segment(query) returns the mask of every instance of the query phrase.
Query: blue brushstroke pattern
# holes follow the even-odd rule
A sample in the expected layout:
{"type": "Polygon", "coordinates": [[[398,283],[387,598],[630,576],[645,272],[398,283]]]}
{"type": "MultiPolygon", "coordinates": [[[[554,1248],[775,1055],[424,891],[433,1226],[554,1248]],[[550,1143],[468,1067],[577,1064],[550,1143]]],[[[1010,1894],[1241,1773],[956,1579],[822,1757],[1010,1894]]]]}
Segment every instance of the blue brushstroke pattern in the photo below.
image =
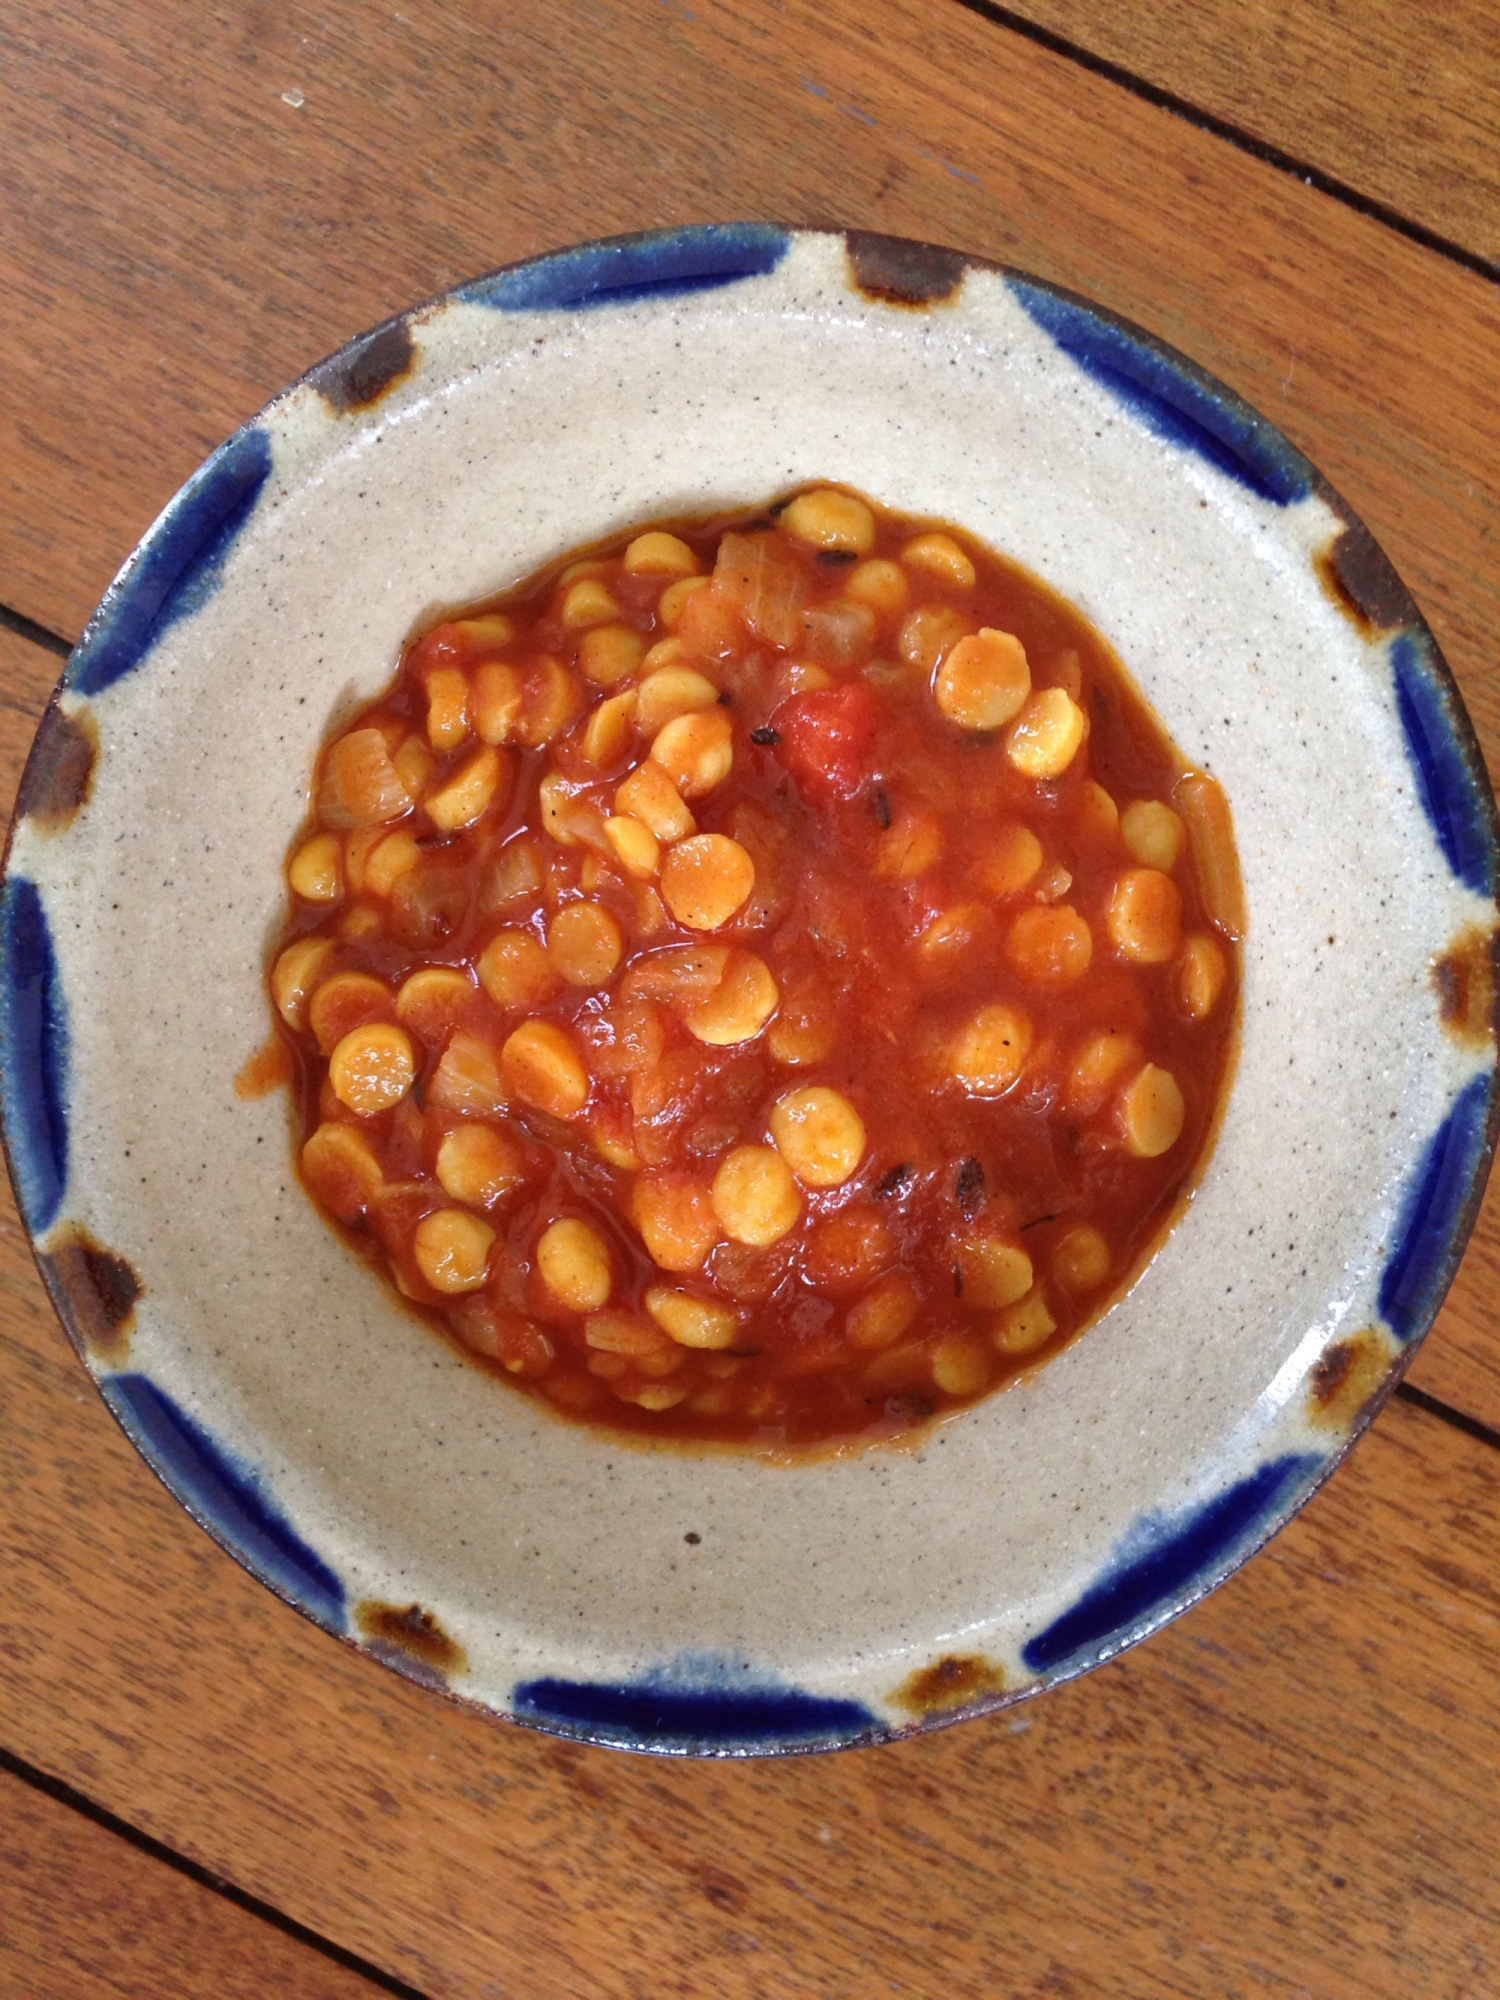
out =
{"type": "Polygon", "coordinates": [[[1139,331],[1129,330],[1086,305],[1012,276],[1006,285],[1023,309],[1071,358],[1156,435],[1197,454],[1266,500],[1282,506],[1304,499],[1312,489],[1311,470],[1275,428],[1234,394],[1200,377],[1199,371],[1139,331]]]}
{"type": "Polygon", "coordinates": [[[1401,1201],[1393,1247],[1382,1274],[1378,1298],[1378,1311],[1398,1341],[1406,1343],[1429,1325],[1451,1276],[1456,1232],[1476,1181],[1487,1144],[1491,1092],[1497,1087],[1493,1071],[1475,1076],[1460,1093],[1447,1117],[1429,1142],[1401,1201]]]}
{"type": "Polygon", "coordinates": [[[0,1056],[6,1136],[23,1220],[33,1237],[44,1234],[57,1218],[67,1180],[68,1136],[66,1101],[69,1048],[67,1009],[45,911],[34,883],[13,875],[0,892],[0,1056]]]}
{"type": "Polygon", "coordinates": [[[459,300],[505,311],[578,310],[648,298],[673,297],[719,287],[776,270],[792,241],[788,231],[761,223],[699,226],[581,245],[483,277],[457,290],[459,300]]]}
{"type": "Polygon", "coordinates": [[[90,621],[68,665],[64,680],[78,693],[94,697],[135,668],[169,626],[198,611],[220,586],[223,564],[252,511],[273,466],[271,441],[267,431],[253,426],[236,434],[192,476],[136,551],[133,560],[90,621]]]}
{"type": "Polygon", "coordinates": [[[1455,721],[1456,694],[1423,658],[1423,650],[1415,634],[1403,631],[1393,642],[1391,655],[1397,706],[1420,799],[1451,869],[1466,886],[1483,896],[1494,896],[1500,874],[1500,856],[1494,804],[1477,750],[1467,741],[1468,727],[1455,721]]]}
{"type": "Polygon", "coordinates": [[[682,1750],[767,1746],[804,1747],[881,1731],[879,1719],[859,1702],[811,1695],[792,1687],[762,1680],[745,1685],[748,1676],[733,1663],[691,1654],[683,1661],[624,1683],[596,1683],[544,1677],[516,1685],[512,1698],[517,1714],[582,1737],[636,1747],[682,1750]]]}
{"type": "Polygon", "coordinates": [[[1271,1462],[1181,1520],[1146,1525],[1150,1545],[1144,1554],[1118,1559],[1072,1608],[1028,1642],[1021,1654],[1026,1665],[1039,1674],[1065,1666],[1081,1670],[1106,1647],[1122,1646],[1137,1628],[1207,1586],[1226,1560],[1270,1527],[1274,1517],[1298,1485],[1311,1476],[1324,1462],[1316,1455],[1292,1454],[1271,1462]]]}
{"type": "Polygon", "coordinates": [[[208,1432],[142,1373],[125,1373],[103,1378],[100,1389],[124,1429],[180,1501],[254,1574],[324,1626],[338,1633],[345,1628],[345,1593],[340,1578],[297,1533],[264,1492],[255,1474],[237,1465],[208,1432]]]}

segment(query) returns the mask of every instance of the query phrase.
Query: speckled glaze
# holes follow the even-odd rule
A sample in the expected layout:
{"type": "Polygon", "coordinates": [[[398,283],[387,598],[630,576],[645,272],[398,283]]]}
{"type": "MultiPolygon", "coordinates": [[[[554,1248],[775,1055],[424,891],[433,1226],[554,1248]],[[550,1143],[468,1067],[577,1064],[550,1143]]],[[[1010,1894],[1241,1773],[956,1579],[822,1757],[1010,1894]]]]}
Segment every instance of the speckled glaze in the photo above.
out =
{"type": "Polygon", "coordinates": [[[946,250],[740,224],[588,245],[481,279],[359,340],[276,400],[195,474],[128,561],[70,662],[29,764],[4,878],[1,1002],[6,1140],[19,1201],[58,1309],[112,1410],[181,1502],[252,1571],[332,1632],[488,1711],[596,1742],[678,1753],[754,1754],[874,1741],[1021,1699],[1110,1657],[1200,1597],[1282,1524],[1336,1463],[1425,1332],[1460,1255],[1495,1140],[1495,810],[1459,698],[1419,616],[1372,541],[1316,472],[1265,421],[1183,359],[1078,300],[946,250]],[[231,1080],[268,1031],[261,967],[281,912],[281,865],[327,719],[383,685],[406,637],[447,607],[498,592],[558,552],[656,514],[738,507],[815,476],[853,483],[898,509],[956,520],[1063,591],[1110,639],[1188,756],[1219,774],[1233,804],[1249,902],[1242,1057],[1215,1155],[1184,1218],[1128,1297],[1049,1367],[934,1430],[920,1447],[787,1467],[728,1452],[642,1449],[559,1421],[469,1366],[410,1320],[319,1220],[292,1177],[285,1096],[239,1101],[231,1080]]]}

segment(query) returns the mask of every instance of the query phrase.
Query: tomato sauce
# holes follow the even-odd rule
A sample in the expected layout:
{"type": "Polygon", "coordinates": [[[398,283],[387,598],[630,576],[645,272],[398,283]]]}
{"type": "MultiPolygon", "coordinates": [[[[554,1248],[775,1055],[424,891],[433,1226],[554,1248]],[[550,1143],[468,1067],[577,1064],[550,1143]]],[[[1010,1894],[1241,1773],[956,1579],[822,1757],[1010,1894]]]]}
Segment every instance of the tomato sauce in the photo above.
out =
{"type": "Polygon", "coordinates": [[[892,1436],[972,1402],[1059,1349],[1119,1296],[1158,1244],[1207,1154],[1232,1060],[1242,913],[1227,807],[1213,779],[1189,769],[1098,633],[1038,580],[962,533],[823,486],[738,518],[658,523],[552,566],[503,600],[444,620],[409,644],[394,683],[324,747],[310,820],[287,863],[291,912],[269,983],[295,1066],[300,1173],[324,1213],[412,1306],[481,1366],[573,1419],[661,1438],[797,1447],[892,1436]]]}

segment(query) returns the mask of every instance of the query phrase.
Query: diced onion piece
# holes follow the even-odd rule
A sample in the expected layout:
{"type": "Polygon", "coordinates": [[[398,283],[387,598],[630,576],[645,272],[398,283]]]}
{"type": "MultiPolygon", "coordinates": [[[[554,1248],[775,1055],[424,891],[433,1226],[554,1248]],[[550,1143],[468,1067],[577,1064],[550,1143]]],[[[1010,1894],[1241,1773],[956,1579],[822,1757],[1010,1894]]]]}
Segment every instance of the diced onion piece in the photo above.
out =
{"type": "Polygon", "coordinates": [[[338,1043],[329,1060],[329,1079],[340,1102],[360,1116],[372,1116],[397,1104],[410,1088],[416,1074],[412,1043],[404,1030],[395,1024],[374,1022],[353,1030],[338,1043]]]}
{"type": "Polygon", "coordinates": [[[698,559],[692,548],[678,537],[662,530],[651,530],[637,537],[627,546],[623,559],[623,569],[630,574],[655,574],[680,578],[694,575],[699,567],[698,559]]]}
{"type": "Polygon", "coordinates": [[[1086,731],[1084,711],[1062,687],[1049,687],[1033,694],[1008,732],[1005,749],[1011,764],[1025,775],[1042,782],[1059,776],[1068,768],[1083,742],[1086,731]]]}
{"type": "Polygon", "coordinates": [[[497,1006],[508,1009],[532,1008],[545,1003],[559,991],[555,966],[546,949],[531,933],[518,929],[505,929],[495,935],[477,961],[476,971],[481,985],[497,1006]]]}
{"type": "Polygon", "coordinates": [[[376,727],[356,728],[337,741],[329,751],[319,801],[319,815],[327,825],[340,828],[389,822],[409,810],[413,802],[392,763],[383,733],[376,727]]]}
{"type": "Polygon", "coordinates": [[[333,948],[332,941],[322,937],[305,937],[288,946],[278,957],[271,975],[272,996],[278,1011],[289,1027],[300,1031],[306,1024],[306,1010],[308,999],[333,948]]]}
{"type": "Polygon", "coordinates": [[[428,816],[441,831],[450,832],[468,826],[481,817],[495,799],[500,785],[502,767],[498,751],[487,743],[475,750],[437,789],[426,796],[423,803],[428,816]]]}
{"type": "Polygon", "coordinates": [[[436,1177],[446,1193],[454,1199],[475,1206],[488,1206],[512,1193],[523,1184],[526,1174],[526,1158],[515,1141],[497,1126],[481,1122],[466,1123],[445,1134],[438,1147],[435,1164],[436,1177]]]}
{"type": "Polygon", "coordinates": [[[670,843],[692,835],[696,830],[696,822],[672,779],[659,763],[648,759],[620,785],[615,794],[616,813],[635,817],[652,832],[660,842],[670,843]]]}
{"type": "Polygon", "coordinates": [[[1148,1063],[1121,1094],[1119,1109],[1120,1124],[1127,1150],[1137,1158],[1155,1158],[1168,1151],[1180,1137],[1185,1119],[1185,1102],[1173,1073],[1148,1063]]]}
{"type": "Polygon", "coordinates": [[[1008,1356],[1021,1356],[1041,1346],[1056,1331],[1057,1323],[1040,1288],[1027,1298],[1006,1309],[996,1322],[993,1333],[994,1344],[999,1351],[1008,1356]]]}
{"type": "Polygon", "coordinates": [[[461,1209],[443,1208],[424,1216],[417,1226],[413,1240],[413,1257],[424,1279],[434,1289],[446,1295],[457,1295],[482,1288],[495,1233],[484,1222],[461,1209]]]}
{"type": "Polygon", "coordinates": [[[794,1175],[774,1148],[754,1145],[735,1148],[722,1162],[712,1184],[713,1211],[726,1234],[736,1241],[760,1248],[771,1245],[794,1228],[802,1212],[802,1198],[794,1175]]]}
{"type": "Polygon", "coordinates": [[[837,599],[808,609],[803,614],[803,646],[813,661],[847,670],[861,665],[869,658],[876,637],[877,623],[873,609],[857,600],[837,599]]]}
{"type": "Polygon", "coordinates": [[[953,538],[939,532],[930,532],[914,538],[901,551],[901,561],[909,567],[920,569],[959,589],[971,589],[976,581],[976,571],[972,560],[953,538]]]}
{"type": "Polygon", "coordinates": [[[537,1267],[547,1288],[562,1305],[578,1313],[594,1312],[605,1304],[612,1288],[613,1276],[608,1246],[596,1231],[581,1220],[566,1218],[551,1223],[537,1244],[537,1267]]]}
{"type": "Polygon", "coordinates": [[[501,1071],[510,1088],[527,1104],[558,1117],[570,1117],[582,1109],[589,1095],[589,1076],[572,1041],[564,1031],[550,1023],[533,1020],[524,1023],[510,1035],[501,1052],[501,1071]]]}
{"type": "Polygon", "coordinates": [[[715,993],[723,982],[733,954],[728,946],[704,944],[676,946],[636,959],[622,980],[621,993],[624,1000],[695,1004],[715,993]]]}
{"type": "Polygon", "coordinates": [[[780,522],[790,534],[818,549],[846,551],[865,556],[873,546],[875,535],[874,517],[866,504],[853,496],[831,489],[821,489],[796,496],[783,511],[780,522]]]}
{"type": "Polygon", "coordinates": [[[1126,807],[1119,820],[1119,830],[1128,851],[1139,864],[1169,874],[1174,870],[1181,855],[1186,838],[1186,830],[1178,814],[1160,800],[1137,800],[1126,807]]]}
{"type": "Polygon", "coordinates": [[[710,1046],[732,1046],[754,1039],[775,1011],[780,993],[770,969],[755,953],[734,952],[719,985],[710,995],[682,1008],[683,1023],[696,1040],[710,1046]]]}
{"type": "Polygon", "coordinates": [[[1176,957],[1182,945],[1182,898],[1173,880],[1158,870],[1141,868],[1124,872],[1117,881],[1106,910],[1106,930],[1118,954],[1138,964],[1166,964],[1176,957]]]}
{"type": "Polygon", "coordinates": [[[341,846],[333,834],[325,832],[314,835],[298,848],[288,867],[288,879],[293,892],[305,901],[323,903],[336,901],[342,891],[341,846]]]}
{"type": "MultiPolygon", "coordinates": [[[[722,643],[711,643],[716,611],[736,613],[764,643],[785,650],[800,642],[806,582],[801,566],[766,534],[729,533],[722,536],[717,553],[712,597],[690,603],[679,623],[686,644],[707,658],[722,651],[722,643]]],[[[732,628],[722,633],[724,642],[732,638],[732,628]]]]}
{"type": "Polygon", "coordinates": [[[733,1344],[738,1328],[737,1316],[727,1308],[693,1294],[653,1285],[644,1294],[644,1303],[653,1320],[673,1341],[685,1347],[710,1350],[727,1348],[733,1344]]]}
{"type": "Polygon", "coordinates": [[[616,919],[601,904],[585,901],[566,905],[554,914],[548,926],[547,954],[555,971],[571,985],[593,989],[606,984],[618,967],[624,952],[624,938],[616,919]]]}
{"type": "Polygon", "coordinates": [[[949,1045],[948,1064],[951,1074],[971,1096],[998,1097],[1011,1088],[1019,1077],[1031,1047],[1033,1027],[1027,1014],[1007,1004],[980,1007],[949,1045]]]}
{"type": "Polygon", "coordinates": [[[743,907],[755,885],[755,869],[749,853],[736,841],[722,834],[700,834],[683,841],[670,850],[661,868],[661,893],[676,922],[695,931],[712,931],[723,925],[743,907]]]}
{"type": "Polygon", "coordinates": [[[1179,1003],[1190,1019],[1205,1020],[1214,1010],[1226,984],[1228,969],[1224,953],[1212,936],[1201,932],[1187,936],[1175,970],[1175,985],[1179,1003]]]}
{"type": "Polygon", "coordinates": [[[506,1110],[510,1101],[501,1076],[498,1058],[490,1044],[463,1030],[454,1032],[437,1068],[426,1087],[426,1103],[431,1106],[461,1115],[487,1117],[506,1110]]]}
{"type": "Polygon", "coordinates": [[[964,728],[976,731],[995,730],[1013,719],[1021,710],[1031,692],[1031,678],[1024,647],[1012,633],[985,626],[975,633],[960,638],[948,651],[936,673],[933,696],[941,713],[964,728]]]}
{"type": "Polygon", "coordinates": [[[345,1122],[321,1123],[302,1148],[300,1163],[303,1176],[317,1199],[341,1221],[351,1224],[365,1212],[372,1194],[381,1187],[385,1178],[378,1158],[364,1134],[345,1122]]]}
{"type": "Polygon", "coordinates": [[[985,1308],[1005,1307],[1024,1297],[1032,1288],[1034,1277],[1031,1259],[1025,1250],[989,1233],[964,1238],[957,1246],[955,1256],[963,1282],[964,1304],[985,1308]]]}
{"type": "Polygon", "coordinates": [[[677,716],[659,731],[651,744],[650,760],[664,770],[683,800],[706,795],[728,776],[733,764],[732,726],[728,714],[718,707],[677,716]]]}
{"type": "Polygon", "coordinates": [[[866,1147],[865,1125],[854,1105],[842,1094],[828,1087],[812,1086],[787,1093],[774,1105],[768,1120],[774,1144],[795,1175],[806,1186],[822,1189],[843,1186],[858,1169],[866,1147]]]}

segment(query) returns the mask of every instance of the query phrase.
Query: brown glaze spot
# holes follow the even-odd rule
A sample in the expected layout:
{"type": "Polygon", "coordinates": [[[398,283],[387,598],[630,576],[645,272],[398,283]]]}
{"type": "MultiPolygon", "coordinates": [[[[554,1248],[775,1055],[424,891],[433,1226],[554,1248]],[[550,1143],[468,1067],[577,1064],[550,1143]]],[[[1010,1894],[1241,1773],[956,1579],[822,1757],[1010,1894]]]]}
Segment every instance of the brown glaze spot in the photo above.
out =
{"type": "Polygon", "coordinates": [[[1309,1377],[1307,1417],[1319,1429],[1349,1430],[1362,1409],[1381,1386],[1397,1350],[1393,1341],[1373,1325],[1332,1344],[1314,1366],[1309,1377]]]}
{"type": "Polygon", "coordinates": [[[946,1655],[927,1668],[916,1671],[891,1696],[894,1703],[911,1714],[925,1716],[970,1704],[986,1696],[1002,1693],[1006,1685],[1003,1667],[981,1655],[959,1656],[946,1655]]]}
{"type": "Polygon", "coordinates": [[[63,711],[55,694],[44,714],[24,771],[16,803],[16,819],[29,818],[36,830],[45,835],[55,835],[69,828],[90,797],[98,755],[98,730],[90,710],[82,709],[72,714],[63,711]]]}
{"type": "Polygon", "coordinates": [[[432,1614],[415,1602],[403,1607],[366,1599],[355,1606],[355,1623],[371,1653],[409,1678],[431,1687],[445,1688],[452,1675],[466,1673],[468,1664],[464,1650],[444,1631],[432,1614]]]}
{"type": "Polygon", "coordinates": [[[130,1262],[103,1247],[81,1226],[67,1223],[55,1235],[50,1247],[38,1256],[45,1277],[71,1336],[83,1357],[119,1367],[127,1359],[135,1306],[144,1289],[130,1262]]]}
{"type": "Polygon", "coordinates": [[[1399,576],[1364,524],[1351,520],[1343,526],[1333,541],[1314,556],[1314,567],[1327,594],[1363,636],[1412,624],[1419,615],[1399,576]]]}
{"type": "Polygon", "coordinates": [[[1438,1000],[1443,1027],[1463,1046],[1480,1051],[1488,1050],[1500,1032],[1500,930],[1478,924],[1467,926],[1432,964],[1430,979],[1438,1000]]]}
{"type": "Polygon", "coordinates": [[[410,372],[416,354],[408,323],[404,318],[392,321],[351,345],[348,349],[312,370],[307,380],[338,415],[370,408],[410,372]]]}
{"type": "Polygon", "coordinates": [[[243,1100],[253,1100],[263,1097],[290,1079],[291,1067],[289,1052],[282,1037],[273,1029],[266,1041],[244,1064],[233,1080],[234,1095],[243,1100]]]}
{"type": "Polygon", "coordinates": [[[924,309],[957,293],[969,261],[956,251],[870,232],[845,230],[845,241],[853,285],[868,298],[884,303],[924,309]]]}

